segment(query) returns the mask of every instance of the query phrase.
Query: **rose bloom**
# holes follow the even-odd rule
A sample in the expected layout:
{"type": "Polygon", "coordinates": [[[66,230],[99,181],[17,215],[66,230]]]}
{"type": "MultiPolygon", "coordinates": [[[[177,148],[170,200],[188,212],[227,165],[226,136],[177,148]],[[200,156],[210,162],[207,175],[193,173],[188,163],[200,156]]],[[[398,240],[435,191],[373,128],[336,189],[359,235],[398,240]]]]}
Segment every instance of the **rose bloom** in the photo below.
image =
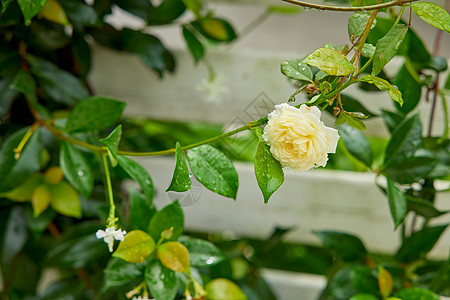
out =
{"type": "Polygon", "coordinates": [[[275,110],[268,115],[268,122],[264,130],[263,138],[267,143],[274,158],[280,162],[283,166],[288,166],[297,171],[306,170],[319,166],[325,166],[328,159],[328,153],[335,153],[336,148],[339,138],[338,131],[332,128],[326,127],[320,119],[321,112],[316,106],[310,107],[303,105],[298,109],[286,103],[275,105],[275,110]]]}

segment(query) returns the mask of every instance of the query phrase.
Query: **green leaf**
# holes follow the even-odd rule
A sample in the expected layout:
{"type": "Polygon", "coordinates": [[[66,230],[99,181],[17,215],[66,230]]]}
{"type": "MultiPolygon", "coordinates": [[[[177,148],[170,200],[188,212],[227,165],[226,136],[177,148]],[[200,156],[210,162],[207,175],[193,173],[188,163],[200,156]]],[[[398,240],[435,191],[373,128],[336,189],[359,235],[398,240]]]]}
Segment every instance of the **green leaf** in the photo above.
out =
{"type": "Polygon", "coordinates": [[[366,58],[372,58],[375,52],[376,48],[376,47],[371,44],[367,43],[366,42],[363,46],[361,53],[362,56],[366,58]]]}
{"type": "Polygon", "coordinates": [[[411,6],[414,12],[424,21],[432,26],[445,31],[450,32],[450,16],[446,10],[438,5],[434,3],[428,2],[419,2],[417,3],[411,3],[411,6]]]}
{"type": "Polygon", "coordinates": [[[407,202],[409,211],[413,211],[427,219],[429,219],[437,217],[444,214],[448,213],[448,211],[441,211],[437,209],[436,208],[433,204],[433,203],[425,199],[416,198],[411,196],[406,195],[407,202]]]}
{"type": "Polygon", "coordinates": [[[93,189],[94,183],[93,173],[88,161],[81,152],[71,144],[67,142],[62,142],[61,144],[60,157],[59,162],[65,178],[69,181],[70,184],[74,187],[87,199],[88,199],[93,189]]]}
{"type": "Polygon", "coordinates": [[[207,145],[203,145],[192,149],[187,152],[187,156],[190,168],[196,178],[207,188],[214,192],[224,196],[236,199],[236,197],[238,186],[238,175],[230,159],[214,147],[207,145]]]}
{"type": "Polygon", "coordinates": [[[55,185],[49,185],[51,196],[51,205],[54,210],[59,213],[66,216],[78,218],[81,218],[82,214],[81,204],[80,199],[77,193],[74,188],[66,182],[63,181],[55,185]]]}
{"type": "Polygon", "coordinates": [[[356,158],[363,163],[369,168],[371,167],[372,163],[372,153],[370,145],[368,141],[365,137],[360,131],[353,128],[349,126],[339,125],[339,131],[340,135],[348,151],[356,158]]]}
{"type": "Polygon", "coordinates": [[[262,137],[262,130],[259,128],[255,128],[255,132],[259,139],[259,143],[256,152],[254,162],[254,170],[258,185],[264,197],[264,202],[267,203],[272,194],[281,186],[284,181],[284,173],[281,165],[272,155],[270,151],[270,147],[266,143],[262,137]]]}
{"type": "MultiPolygon", "coordinates": [[[[186,7],[182,0],[163,0],[160,5],[156,7],[150,4],[151,8],[148,11],[147,21],[148,25],[160,25],[169,24],[182,15],[185,11],[186,7]]],[[[122,0],[122,2],[129,2],[129,0],[122,0]]],[[[147,0],[143,2],[148,2],[147,0]]]]}
{"type": "Polygon", "coordinates": [[[213,17],[207,17],[191,23],[199,32],[207,38],[219,42],[230,42],[236,38],[236,34],[234,30],[228,22],[222,19],[213,17]]]}
{"type": "Polygon", "coordinates": [[[139,184],[143,192],[148,198],[150,201],[153,199],[154,191],[153,183],[151,178],[147,171],[140,165],[136,162],[122,155],[118,155],[117,160],[120,167],[124,169],[127,174],[139,184]]]}
{"type": "Polygon", "coordinates": [[[171,242],[166,242],[162,244],[158,247],[157,252],[158,257],[163,265],[173,271],[185,273],[189,274],[190,272],[189,251],[184,245],[179,242],[175,241],[169,241],[171,242]]]}
{"type": "Polygon", "coordinates": [[[5,197],[11,200],[19,202],[23,202],[26,201],[31,200],[35,188],[43,182],[43,179],[41,175],[37,173],[35,173],[30,176],[21,184],[17,186],[13,189],[8,192],[0,194],[1,197],[5,197]]]}
{"type": "Polygon", "coordinates": [[[169,229],[173,226],[173,231],[172,240],[176,240],[180,236],[183,231],[184,227],[184,217],[183,212],[177,200],[156,213],[152,218],[149,224],[148,229],[148,233],[152,236],[155,241],[159,240],[163,231],[169,229]]]}
{"type": "Polygon", "coordinates": [[[388,178],[386,178],[387,182],[387,192],[390,209],[391,215],[394,222],[395,229],[401,224],[402,224],[405,218],[408,211],[407,206],[407,201],[404,193],[400,188],[396,186],[395,182],[388,178]]]}
{"type": "Polygon", "coordinates": [[[190,256],[190,264],[194,267],[202,268],[211,266],[221,262],[227,258],[223,254],[215,245],[210,242],[203,240],[186,236],[182,236],[177,240],[180,242],[188,249],[190,256]]]}
{"type": "MultiPolygon", "coordinates": [[[[348,32],[349,36],[352,41],[357,39],[363,32],[370,17],[370,15],[366,13],[355,12],[349,19],[348,24],[348,32]]],[[[374,24],[373,23],[372,28],[376,25],[374,24]]]]}
{"type": "Polygon", "coordinates": [[[376,49],[374,55],[372,74],[372,76],[376,76],[384,67],[396,54],[400,47],[408,31],[408,27],[402,24],[397,24],[388,31],[387,34],[376,43],[376,49]]]}
{"type": "Polygon", "coordinates": [[[46,210],[50,203],[51,197],[50,189],[49,189],[48,185],[44,183],[36,187],[33,192],[31,200],[32,205],[34,214],[33,213],[34,217],[38,217],[42,212],[46,210]]]}
{"type": "Polygon", "coordinates": [[[200,17],[200,14],[203,7],[202,2],[201,0],[182,0],[182,1],[187,8],[193,12],[197,19],[200,17]]]}
{"type": "Polygon", "coordinates": [[[27,239],[27,233],[26,220],[24,212],[21,206],[15,206],[10,212],[8,220],[4,229],[4,233],[1,247],[2,261],[2,266],[9,266],[14,257],[21,251],[27,239]]]}
{"type": "Polygon", "coordinates": [[[138,55],[147,66],[152,69],[161,77],[164,71],[168,71],[173,72],[175,68],[175,62],[172,54],[168,51],[157,37],[138,31],[136,31],[126,28],[122,32],[122,36],[125,47],[127,50],[138,55]]]}
{"type": "Polygon", "coordinates": [[[20,8],[24,17],[26,26],[27,25],[29,25],[32,18],[39,13],[46,2],[46,0],[17,0],[20,8]]]}
{"type": "MultiPolygon", "coordinates": [[[[341,101],[344,108],[347,112],[358,112],[370,118],[378,115],[369,110],[364,106],[360,103],[360,101],[353,97],[345,94],[341,94],[341,101]]],[[[332,114],[332,107],[327,106],[326,110],[331,114],[332,114]]]]}
{"type": "Polygon", "coordinates": [[[401,122],[396,128],[392,134],[391,140],[389,142],[386,148],[385,155],[385,162],[384,164],[386,168],[393,162],[400,162],[405,159],[413,156],[414,153],[422,143],[422,127],[419,115],[417,114],[401,122]]]}
{"type": "Polygon", "coordinates": [[[344,124],[345,122],[352,127],[361,131],[367,130],[365,125],[362,121],[355,117],[349,114],[350,113],[341,112],[338,118],[337,120],[336,118],[336,124],[339,125],[344,124]]]}
{"type": "Polygon", "coordinates": [[[130,263],[118,258],[111,258],[108,263],[104,271],[105,276],[104,281],[103,293],[114,287],[119,287],[127,284],[135,279],[142,277],[143,273],[142,267],[138,264],[130,263]]]}
{"type": "Polygon", "coordinates": [[[147,265],[145,272],[145,281],[148,288],[150,292],[153,297],[159,300],[174,300],[177,293],[178,287],[177,282],[176,273],[162,265],[159,260],[155,260],[147,265]]]}
{"type": "Polygon", "coordinates": [[[353,296],[348,300],[379,300],[378,298],[373,295],[369,294],[365,294],[365,293],[363,294],[358,294],[353,296]]]}
{"type": "Polygon", "coordinates": [[[183,26],[182,31],[184,39],[193,58],[196,63],[204,56],[204,49],[203,45],[200,41],[194,34],[193,32],[189,30],[186,26],[183,26]]]}
{"type": "Polygon", "coordinates": [[[11,2],[15,0],[2,0],[0,4],[1,4],[2,9],[1,12],[4,13],[11,2]]]}
{"type": "Polygon", "coordinates": [[[31,101],[37,104],[36,83],[33,77],[27,72],[23,70],[20,70],[16,75],[10,87],[11,88],[18,91],[22,93],[31,101]]]}
{"type": "Polygon", "coordinates": [[[424,256],[433,248],[448,225],[441,225],[439,226],[429,227],[425,227],[424,229],[415,232],[405,239],[396,254],[396,259],[402,262],[412,262],[424,256]]]}
{"type": "Polygon", "coordinates": [[[427,157],[409,157],[411,158],[406,158],[400,161],[394,161],[390,163],[389,167],[385,168],[382,173],[385,174],[392,179],[401,184],[410,184],[418,181],[424,178],[427,178],[433,170],[438,162],[438,159],[427,157]]]}
{"type": "Polygon", "coordinates": [[[46,210],[36,218],[33,213],[31,208],[29,207],[25,209],[25,211],[27,222],[27,226],[37,240],[41,238],[43,232],[46,231],[49,225],[53,220],[56,215],[54,211],[50,209],[46,210]]]}
{"type": "Polygon", "coordinates": [[[383,110],[382,109],[382,114],[383,120],[390,133],[392,134],[399,124],[404,120],[404,116],[400,114],[394,112],[383,110]]]}
{"type": "Polygon", "coordinates": [[[313,75],[311,70],[309,66],[304,63],[302,59],[297,59],[293,60],[284,60],[281,64],[281,71],[286,77],[298,80],[303,80],[311,82],[313,81],[313,75]]]}
{"type": "Polygon", "coordinates": [[[397,297],[404,300],[439,300],[440,298],[438,295],[433,292],[432,291],[421,288],[416,287],[412,287],[412,288],[405,289],[400,291],[395,294],[395,297],[397,297]]]}
{"type": "Polygon", "coordinates": [[[401,92],[402,98],[404,101],[403,105],[396,104],[396,109],[403,113],[407,114],[413,110],[416,107],[420,100],[422,87],[421,84],[416,81],[411,75],[405,63],[400,69],[394,78],[393,83],[398,89],[401,92]]]}
{"type": "Polygon", "coordinates": [[[350,75],[354,70],[352,65],[345,56],[335,50],[328,48],[320,48],[313,53],[306,57],[303,62],[307,64],[318,68],[323,71],[329,75],[339,76],[343,76],[350,75]]]}
{"type": "Polygon", "coordinates": [[[227,279],[223,278],[218,278],[211,281],[206,285],[205,290],[207,294],[206,297],[207,300],[247,300],[247,297],[240,288],[240,287],[233,282],[227,279]]]}
{"type": "Polygon", "coordinates": [[[100,139],[100,143],[101,142],[107,146],[108,150],[108,155],[110,159],[112,166],[114,167],[118,164],[117,159],[117,157],[119,149],[119,144],[121,139],[122,133],[122,125],[118,125],[106,138],[102,139],[100,139]]]}
{"type": "Polygon", "coordinates": [[[92,131],[104,129],[116,123],[121,117],[122,112],[125,107],[125,103],[119,101],[108,97],[100,96],[93,96],[83,100],[76,105],[69,116],[65,129],[68,132],[92,131]]]}
{"type": "Polygon", "coordinates": [[[150,220],[156,212],[152,201],[147,197],[143,194],[131,189],[129,192],[130,209],[129,222],[132,229],[147,230],[150,220]]]}
{"type": "Polygon", "coordinates": [[[188,166],[187,167],[186,159],[179,143],[177,141],[176,146],[176,163],[174,172],[172,180],[170,185],[165,192],[170,191],[183,192],[188,191],[191,187],[191,183],[188,166]]]}
{"type": "Polygon", "coordinates": [[[41,16],[46,19],[53,22],[63,25],[68,25],[69,23],[67,16],[60,3],[55,0],[46,0],[46,2],[41,11],[41,16]]]}
{"type": "Polygon", "coordinates": [[[32,174],[40,169],[40,162],[42,146],[42,142],[40,136],[40,132],[39,128],[34,131],[22,150],[18,160],[16,159],[14,150],[18,146],[25,134],[29,130],[29,126],[16,132],[4,141],[0,150],[0,193],[9,191],[21,184],[32,174]]]}
{"type": "Polygon", "coordinates": [[[403,101],[401,92],[387,81],[381,78],[370,75],[367,75],[357,80],[359,81],[368,82],[366,83],[374,84],[379,90],[384,91],[388,91],[388,93],[393,100],[401,105],[403,105],[403,101]]]}
{"type": "Polygon", "coordinates": [[[331,231],[314,231],[313,233],[317,235],[321,240],[325,248],[327,248],[332,251],[335,255],[343,260],[348,262],[352,262],[359,261],[363,259],[367,256],[367,251],[361,240],[356,236],[341,232],[331,231]]]}
{"type": "MultiPolygon", "coordinates": [[[[31,67],[31,71],[36,76],[44,91],[51,99],[65,104],[72,105],[81,100],[88,97],[89,93],[80,80],[70,73],[61,69],[57,66],[47,60],[29,55],[27,55],[26,58],[31,67]]],[[[99,113],[100,111],[95,112],[99,113]]]]}
{"type": "Polygon", "coordinates": [[[125,234],[124,241],[120,242],[119,246],[112,256],[120,258],[128,262],[135,263],[141,263],[154,251],[155,247],[155,243],[151,236],[143,231],[139,230],[134,230],[125,234]]]}
{"type": "Polygon", "coordinates": [[[58,0],[63,8],[67,16],[73,25],[77,28],[82,28],[82,26],[91,26],[95,25],[98,21],[97,14],[93,7],[83,2],[76,1],[70,0],[58,0]]]}

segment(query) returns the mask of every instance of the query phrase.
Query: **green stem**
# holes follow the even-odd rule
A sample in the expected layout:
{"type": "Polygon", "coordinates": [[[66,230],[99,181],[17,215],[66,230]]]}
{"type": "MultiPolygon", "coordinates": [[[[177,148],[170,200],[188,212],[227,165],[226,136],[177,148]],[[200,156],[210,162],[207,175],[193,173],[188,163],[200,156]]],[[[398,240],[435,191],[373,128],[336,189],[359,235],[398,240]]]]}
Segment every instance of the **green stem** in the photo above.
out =
{"type": "Polygon", "coordinates": [[[361,12],[381,9],[390,7],[403,5],[405,3],[409,3],[414,2],[419,0],[407,0],[393,1],[385,3],[374,5],[358,7],[348,7],[330,6],[317,4],[306,2],[295,0],[282,0],[287,2],[304,7],[306,7],[321,10],[337,11],[346,12],[352,12],[361,11],[361,12]]]}
{"type": "Polygon", "coordinates": [[[108,218],[107,223],[107,227],[115,226],[115,220],[116,222],[115,213],[115,205],[113,195],[110,172],[107,159],[107,155],[105,152],[103,155],[102,153],[103,166],[104,164],[105,178],[107,187],[109,204],[110,204],[110,209],[108,218]]]}
{"type": "Polygon", "coordinates": [[[444,117],[444,131],[442,136],[438,141],[440,144],[448,138],[449,130],[449,120],[448,109],[446,99],[444,93],[439,92],[440,95],[442,100],[443,113],[444,117]]]}
{"type": "Polygon", "coordinates": [[[22,139],[17,147],[13,150],[15,154],[15,159],[18,160],[23,149],[30,138],[34,132],[39,126],[39,123],[35,122],[26,133],[22,139]]]}
{"type": "Polygon", "coordinates": [[[400,21],[406,7],[407,6],[403,5],[402,4],[401,9],[392,27],[396,26],[399,22],[400,21]]]}
{"type": "MultiPolygon", "coordinates": [[[[378,13],[378,9],[374,9],[368,21],[362,34],[362,38],[360,40],[357,50],[356,49],[355,54],[351,60],[352,64],[355,60],[357,56],[358,58],[358,59],[369,33],[371,29],[373,23],[378,13]]],[[[377,0],[377,4],[381,2],[381,0],[377,0]]],[[[357,62],[358,64],[360,63],[358,62],[357,62]]]]}

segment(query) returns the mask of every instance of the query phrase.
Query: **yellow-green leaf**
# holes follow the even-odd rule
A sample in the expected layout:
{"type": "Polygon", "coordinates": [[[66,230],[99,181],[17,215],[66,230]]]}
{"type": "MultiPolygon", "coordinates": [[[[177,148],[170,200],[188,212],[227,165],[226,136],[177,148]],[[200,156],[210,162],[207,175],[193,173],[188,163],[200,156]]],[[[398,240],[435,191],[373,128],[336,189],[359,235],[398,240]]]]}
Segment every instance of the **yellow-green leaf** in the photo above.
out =
{"type": "Polygon", "coordinates": [[[229,38],[228,32],[226,28],[223,23],[220,20],[212,18],[209,18],[201,20],[201,25],[205,32],[211,36],[219,40],[224,41],[228,40],[229,38]]]}
{"type": "Polygon", "coordinates": [[[63,178],[63,174],[62,170],[59,166],[55,166],[50,168],[44,173],[44,178],[47,183],[52,184],[58,184],[63,178]]]}
{"type": "Polygon", "coordinates": [[[51,195],[51,205],[54,210],[59,213],[67,216],[72,217],[80,218],[82,215],[81,207],[81,203],[77,192],[71,185],[64,181],[61,181],[59,184],[49,186],[50,191],[51,195]]]}
{"type": "Polygon", "coordinates": [[[65,12],[62,7],[57,1],[53,0],[47,0],[46,4],[43,7],[41,11],[41,16],[46,19],[53,22],[63,25],[67,25],[69,24],[68,19],[65,12]]]}
{"type": "Polygon", "coordinates": [[[184,245],[179,242],[171,241],[172,242],[167,242],[163,244],[158,247],[158,256],[163,265],[170,269],[174,271],[181,272],[189,274],[190,272],[189,251],[184,245]]]}
{"type": "Polygon", "coordinates": [[[381,78],[370,75],[367,75],[357,80],[359,81],[368,82],[366,83],[374,84],[379,90],[384,91],[388,91],[388,93],[393,100],[398,103],[399,103],[401,107],[403,105],[403,101],[401,92],[387,81],[381,78]]]}
{"type": "Polygon", "coordinates": [[[33,209],[33,213],[35,217],[38,217],[42,212],[46,210],[50,203],[51,197],[50,189],[46,183],[39,185],[33,192],[31,201],[33,209]]]}
{"type": "Polygon", "coordinates": [[[380,292],[383,297],[384,298],[388,297],[391,293],[393,289],[393,280],[391,275],[386,269],[379,265],[378,270],[378,281],[380,292]]]}
{"type": "Polygon", "coordinates": [[[138,263],[142,262],[154,251],[155,247],[155,243],[151,236],[143,231],[139,230],[135,230],[126,234],[124,240],[119,245],[118,249],[114,252],[113,256],[120,258],[126,261],[134,263],[138,263]]]}
{"type": "Polygon", "coordinates": [[[344,55],[333,49],[327,48],[318,49],[307,57],[305,59],[303,62],[307,64],[318,68],[323,71],[329,75],[340,76],[345,76],[351,74],[354,70],[352,65],[344,55]]]}
{"type": "Polygon", "coordinates": [[[218,278],[211,281],[207,284],[205,289],[207,294],[206,295],[206,300],[246,300],[247,298],[240,288],[233,282],[227,279],[222,278],[218,278]]]}
{"type": "Polygon", "coordinates": [[[19,202],[22,202],[31,200],[32,196],[33,193],[35,189],[42,181],[42,176],[38,173],[34,173],[36,174],[31,175],[25,182],[12,190],[6,193],[1,194],[2,197],[5,197],[11,200],[19,202]]]}

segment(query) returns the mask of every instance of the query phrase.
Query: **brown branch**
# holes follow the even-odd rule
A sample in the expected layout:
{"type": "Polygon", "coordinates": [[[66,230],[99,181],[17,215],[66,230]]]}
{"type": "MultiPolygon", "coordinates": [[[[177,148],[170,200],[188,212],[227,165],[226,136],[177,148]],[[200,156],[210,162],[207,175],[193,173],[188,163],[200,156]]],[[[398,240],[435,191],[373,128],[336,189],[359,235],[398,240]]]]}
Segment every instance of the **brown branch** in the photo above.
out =
{"type": "Polygon", "coordinates": [[[320,10],[337,11],[346,12],[365,11],[369,11],[378,9],[382,9],[394,6],[400,6],[406,3],[414,2],[419,0],[405,0],[393,1],[385,3],[375,5],[356,7],[345,7],[333,6],[323,5],[295,0],[281,0],[286,2],[304,7],[320,10]]]}

